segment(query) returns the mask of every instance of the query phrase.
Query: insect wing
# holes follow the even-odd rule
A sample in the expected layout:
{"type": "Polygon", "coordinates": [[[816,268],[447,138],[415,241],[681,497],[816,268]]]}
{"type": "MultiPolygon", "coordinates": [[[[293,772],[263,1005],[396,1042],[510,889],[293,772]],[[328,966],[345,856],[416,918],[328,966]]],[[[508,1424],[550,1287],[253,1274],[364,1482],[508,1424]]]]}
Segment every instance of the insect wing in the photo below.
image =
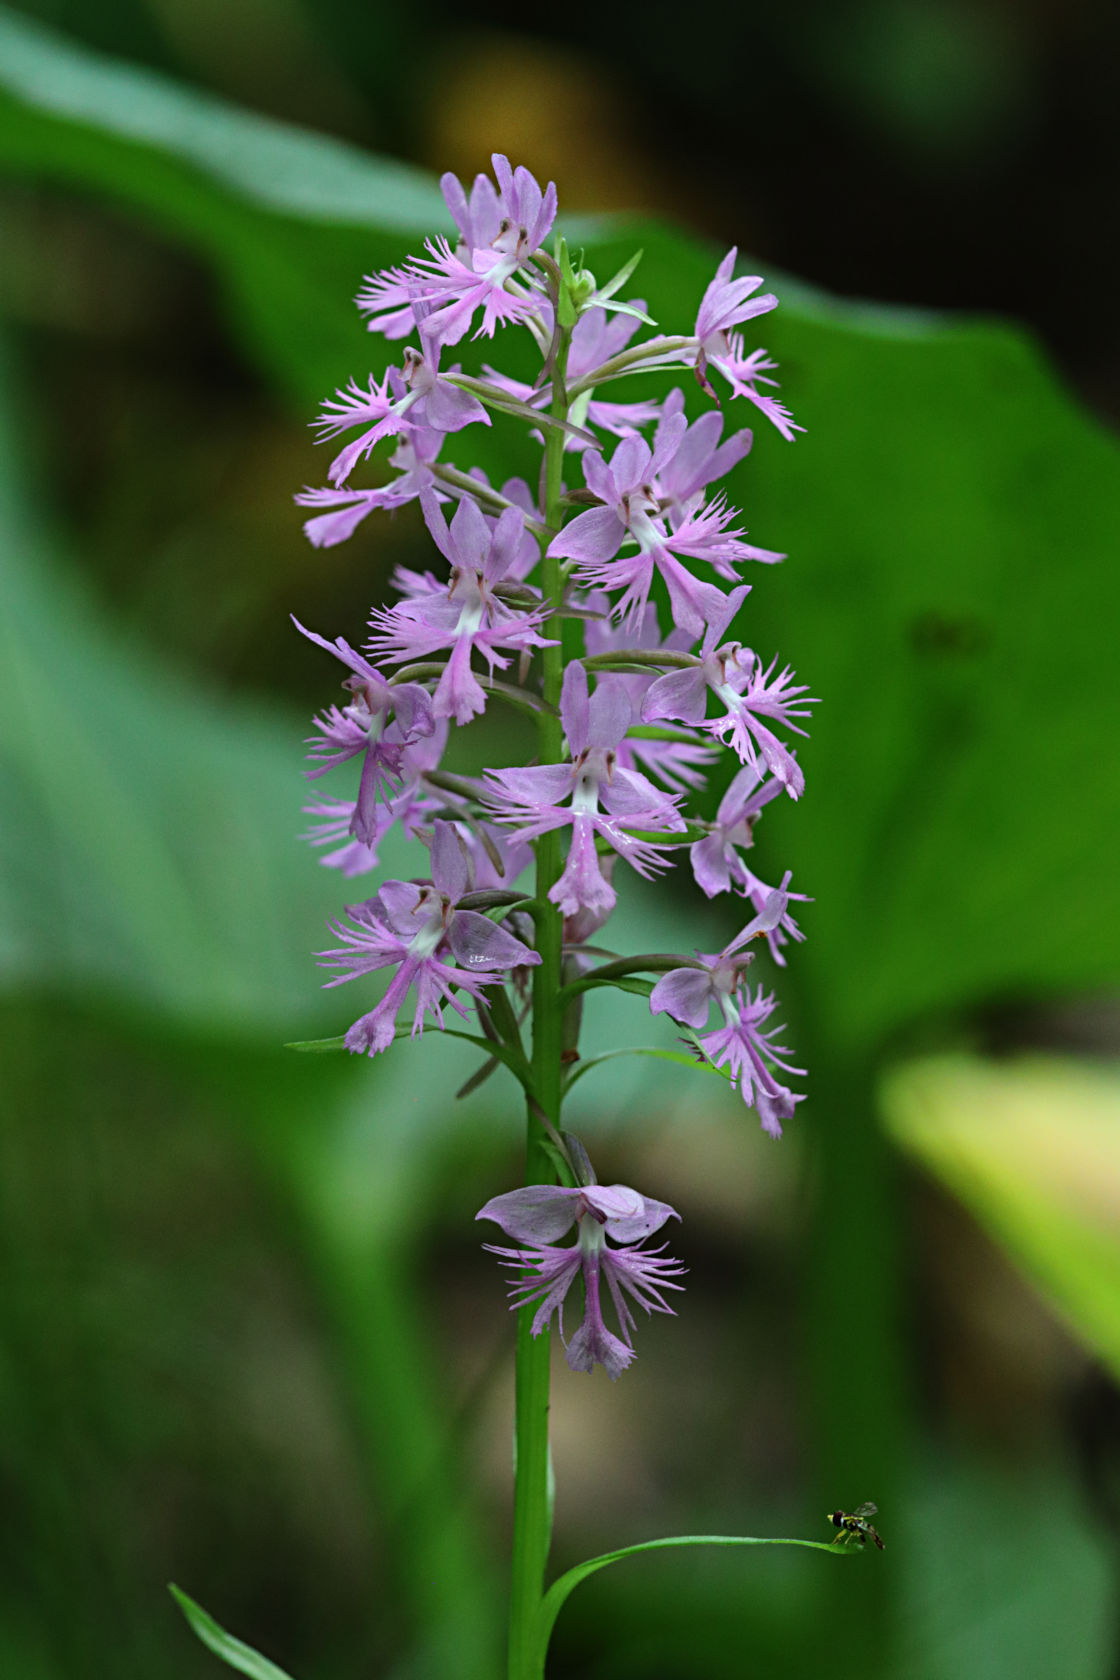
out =
{"type": "Polygon", "coordinates": [[[855,1509],[852,1515],[859,1519],[869,1518],[877,1514],[878,1508],[875,1503],[870,1501],[862,1504],[855,1509]]]}

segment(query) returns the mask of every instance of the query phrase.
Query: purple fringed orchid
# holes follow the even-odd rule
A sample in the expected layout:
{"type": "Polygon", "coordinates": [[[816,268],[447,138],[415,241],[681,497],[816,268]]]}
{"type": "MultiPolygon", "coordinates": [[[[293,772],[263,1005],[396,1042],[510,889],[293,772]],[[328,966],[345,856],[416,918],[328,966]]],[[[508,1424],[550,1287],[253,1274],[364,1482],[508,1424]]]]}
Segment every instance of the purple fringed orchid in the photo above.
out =
{"type": "Polygon", "coordinates": [[[443,441],[443,434],[418,428],[400,440],[389,461],[399,475],[385,486],[366,489],[348,488],[307,488],[293,498],[300,507],[329,509],[304,522],[304,533],[315,547],[331,547],[349,539],[361,522],[375,509],[394,512],[437,484],[431,467],[438,457],[443,441]]]}
{"type": "Polygon", "coordinates": [[[342,684],[354,695],[351,703],[342,708],[331,706],[315,722],[321,737],[312,739],[309,756],[318,763],[305,773],[312,779],[360,754],[364,755],[358,794],[350,833],[365,846],[376,846],[378,838],[377,804],[392,797],[398,790],[405,748],[434,733],[436,725],[431,699],[424,688],[408,682],[393,686],[340,636],[333,644],[293,620],[298,630],[312,642],[339,658],[354,674],[342,684]]]}
{"type": "MultiPolygon", "coordinates": [[[[767,886],[749,869],[739,852],[753,846],[753,827],[764,806],[783,791],[781,782],[763,775],[758,766],[746,765],[737,773],[720,803],[711,832],[690,847],[690,861],[697,883],[709,898],[734,889],[750,900],[756,912],[761,915],[774,889],[767,886]]],[[[781,949],[790,939],[800,941],[805,937],[787,909],[779,922],[765,933],[773,960],[782,967],[787,963],[781,949]]],[[[806,894],[787,892],[788,901],[810,902],[806,894]]]]}
{"type": "MultiPolygon", "coordinates": [[[[707,412],[696,421],[675,433],[675,446],[672,454],[659,468],[656,485],[661,510],[676,528],[703,503],[705,487],[724,476],[750,452],[754,437],[749,429],[744,428],[722,441],[723,415],[717,410],[707,412]]],[[[674,387],[663,404],[659,430],[674,421],[684,411],[684,396],[679,387],[674,387]]],[[[785,558],[760,549],[757,554],[773,559],[785,558]]]]}
{"type": "Polygon", "coordinates": [[[627,1295],[648,1311],[673,1313],[661,1291],[684,1288],[674,1281],[684,1269],[661,1249],[650,1251],[636,1246],[678,1215],[672,1207],[622,1185],[573,1188],[535,1185],[494,1197],[475,1217],[492,1221],[526,1247],[508,1248],[488,1244],[484,1246],[521,1274],[511,1286],[514,1308],[536,1302],[531,1334],[539,1335],[556,1315],[570,1369],[586,1373],[601,1363],[614,1381],[633,1361],[633,1319],[627,1295]],[[578,1274],[583,1273],[585,1317],[570,1341],[564,1338],[563,1302],[578,1274]],[[611,1333],[604,1321],[599,1287],[605,1281],[614,1305],[621,1336],[611,1333]],[[579,1238],[574,1245],[556,1246],[574,1222],[579,1238]]]}
{"type": "Polygon", "coordinates": [[[694,577],[685,562],[690,559],[707,561],[723,576],[734,580],[733,561],[746,556],[738,531],[726,530],[734,511],[716,502],[689,515],[672,531],[665,526],[654,482],[659,472],[673,457],[687,424],[679,412],[660,428],[653,449],[637,434],[620,441],[609,465],[598,452],[588,450],[583,457],[586,485],[602,504],[576,516],[550,545],[549,554],[576,561],[575,577],[582,585],[607,591],[624,590],[614,609],[614,615],[636,627],[644,614],[655,570],[660,572],[668,590],[675,624],[697,638],[725,598],[719,589],[694,577]],[[623,556],[619,551],[628,537],[638,546],[635,554],[623,556]]]}
{"type": "Polygon", "coordinates": [[[505,289],[520,269],[524,280],[532,277],[523,269],[552,228],[558,203],[553,182],[544,191],[524,166],[512,171],[504,155],[494,154],[492,160],[499,190],[496,194],[487,177],[477,176],[469,202],[458,178],[447,172],[440,185],[462,239],[456,252],[444,237],[425,241],[429,256],[369,278],[358,295],[358,307],[369,315],[368,328],[392,338],[404,336],[412,329],[408,314],[417,299],[429,305],[427,329],[448,347],[460,341],[481,306],[484,320],[475,335],[493,335],[496,325],[522,322],[541,313],[538,297],[505,289]]]}
{"type": "Polygon", "coordinates": [[[332,462],[327,475],[335,487],[343,487],[359,460],[368,457],[377,442],[392,435],[420,431],[452,434],[475,422],[491,425],[490,417],[479,400],[440,374],[440,341],[427,329],[426,307],[418,303],[414,307],[421,340],[421,350],[406,346],[403,353],[403,369],[389,368],[380,386],[371,374],[365,391],[354,380],[323,403],[323,412],[313,424],[319,431],[321,442],[361,425],[365,428],[357,439],[351,441],[332,462]]]}
{"type": "Polygon", "coordinates": [[[468,860],[453,824],[438,820],[434,825],[431,853],[432,885],[390,880],[367,902],[347,908],[352,927],[340,921],[328,925],[343,942],[342,947],[320,953],[321,965],[345,970],[325,984],[330,987],[396,964],[397,971],[380,1003],[351,1026],[344,1038],[347,1050],[375,1055],[385,1050],[395,1037],[397,1014],[410,990],[415,988],[416,1004],[411,1035],[421,1034],[426,1011],[442,1030],[444,1002],[465,1018],[469,1011],[455,995],[456,989],[476,1000],[510,968],[540,963],[540,955],[478,911],[459,908],[458,901],[470,890],[468,860]]]}
{"type": "Polygon", "coordinates": [[[664,867],[662,845],[633,837],[626,829],[674,831],[684,827],[675,798],[657,789],[643,774],[619,767],[618,749],[631,723],[631,705],[623,684],[615,676],[602,677],[589,699],[587,675],[582,663],[574,662],[565,671],[560,712],[571,755],[571,763],[489,771],[485,802],[501,822],[515,826],[517,840],[528,841],[571,823],[573,834],[565,869],[548,896],[569,917],[582,910],[610,912],[617,894],[602,875],[595,844],[597,834],[646,878],[664,867]]]}
{"type": "Polygon", "coordinates": [[[706,391],[715,399],[716,394],[706,376],[708,364],[712,364],[724,371],[724,363],[730,353],[729,335],[733,328],[775,308],[779,299],[772,293],[754,296],[763,282],[760,276],[733,277],[738,248],[732,247],[721,261],[702,298],[695,324],[695,334],[699,347],[696,374],[706,391]]]}
{"type": "MultiPolygon", "coordinates": [[[[627,735],[618,745],[618,763],[622,768],[646,771],[673,793],[683,794],[686,788],[700,789],[705,783],[705,767],[716,758],[716,748],[695,737],[689,741],[680,730],[681,740],[661,740],[627,735]]],[[[627,649],[686,651],[695,639],[686,631],[675,630],[662,639],[654,605],[647,605],[637,631],[613,625],[607,620],[610,604],[607,596],[595,593],[586,599],[587,610],[604,615],[586,620],[585,635],[587,654],[601,655],[627,649]]],[[[639,717],[645,694],[657,675],[654,669],[614,675],[624,686],[635,717],[639,717]]]]}
{"type": "Polygon", "coordinates": [[[804,790],[804,776],[795,756],[760,719],[767,716],[802,735],[807,733],[792,720],[808,715],[805,685],[791,686],[792,670],[787,666],[773,679],[776,658],[765,671],[754,652],[737,642],[718,645],[746,597],[746,585],[726,596],[707,624],[698,664],[665,673],[651,684],[642,705],[642,721],[677,720],[726,740],[744,763],[754,767],[760,754],[769,770],[796,800],[804,790]],[[707,695],[709,688],[725,708],[723,717],[706,719],[707,695]]]}
{"type": "Polygon", "coordinates": [[[723,1026],[695,1041],[715,1067],[729,1066],[732,1087],[738,1089],[746,1105],[756,1107],[762,1129],[775,1138],[782,1135],[782,1121],[791,1118],[802,1095],[791,1092],[775,1077],[774,1068],[803,1077],[804,1071],[785,1060],[790,1051],[773,1040],[777,1029],[762,1030],[776,1007],[776,999],[759,987],[753,997],[742,978],[754,955],[744,948],[751,939],[776,930],[788,913],[787,874],[781,888],[770,894],[761,913],[719,954],[697,953],[696,963],[666,972],[654,987],[649,1001],[652,1013],[665,1013],[697,1032],[706,1026],[711,1003],[715,1001],[723,1017],[723,1026]]]}
{"type": "Polygon", "coordinates": [[[718,364],[730,382],[732,396],[745,396],[766,416],[787,441],[793,441],[796,432],[804,432],[805,428],[795,423],[788,408],[778,399],[758,390],[759,383],[777,387],[777,381],[768,378],[762,370],[775,368],[778,364],[768,357],[764,349],[757,349],[744,357],[742,336],[733,333],[729,339],[729,352],[718,364]]]}
{"type": "Polygon", "coordinates": [[[471,667],[472,650],[477,648],[493,670],[506,668],[510,662],[497,651],[500,647],[521,653],[550,644],[539,633],[542,611],[518,611],[494,593],[521,557],[525,530],[521,508],[508,507],[491,528],[475,501],[464,497],[448,527],[433,494],[425,491],[420,500],[429,533],[452,568],[449,585],[436,585],[434,578],[411,574],[408,598],[389,609],[374,611],[369,649],[394,663],[427,659],[444,648],[452,651],[431,700],[434,718],[454,717],[460,726],[485,709],[485,693],[471,667]]]}
{"type": "Polygon", "coordinates": [[[305,814],[321,819],[304,836],[314,847],[336,846],[319,859],[324,866],[338,869],[349,879],[377,867],[379,846],[387,833],[398,823],[407,836],[415,838],[443,801],[426,792],[422,779],[424,773],[438,768],[446,747],[449,726],[445,720],[437,723],[433,734],[409,744],[401,753],[399,768],[400,789],[377,802],[372,816],[372,839],[367,843],[352,837],[355,819],[355,801],[321,801],[304,807],[305,814]]]}

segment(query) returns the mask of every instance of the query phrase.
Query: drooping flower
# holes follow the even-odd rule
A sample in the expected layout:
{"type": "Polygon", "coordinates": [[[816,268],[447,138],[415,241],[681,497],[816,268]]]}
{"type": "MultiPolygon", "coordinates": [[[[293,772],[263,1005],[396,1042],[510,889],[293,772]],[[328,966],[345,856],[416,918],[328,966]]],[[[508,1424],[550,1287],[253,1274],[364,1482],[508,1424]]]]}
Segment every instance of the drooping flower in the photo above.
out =
{"type": "Polygon", "coordinates": [[[774,678],[775,659],[765,671],[753,651],[736,642],[718,645],[745,598],[745,587],[731,591],[708,621],[697,665],[664,673],[650,687],[643,702],[642,717],[647,724],[664,719],[678,720],[728,741],[744,764],[754,766],[760,754],[769,770],[796,800],[804,790],[804,775],[794,755],[761,719],[772,719],[800,734],[806,734],[794,720],[808,715],[806,708],[813,703],[803,685],[791,686],[792,670],[787,666],[774,678]],[[707,696],[709,688],[724,707],[723,715],[711,720],[706,719],[707,696]]]}
{"type": "Polygon", "coordinates": [[[631,722],[630,700],[618,678],[603,676],[589,699],[587,673],[578,660],[567,667],[562,688],[561,715],[572,758],[569,763],[486,771],[489,785],[483,799],[501,822],[515,826],[517,838],[526,842],[570,823],[574,830],[565,869],[548,896],[569,917],[584,909],[596,912],[613,908],[617,895],[602,874],[594,842],[598,834],[621,856],[647,878],[663,867],[663,845],[634,837],[628,830],[679,830],[683,825],[676,798],[660,791],[641,773],[619,767],[617,751],[631,722]]]}
{"type": "Polygon", "coordinates": [[[373,612],[369,648],[394,663],[425,659],[448,647],[451,651],[432,698],[434,717],[453,717],[460,726],[485,709],[485,693],[471,667],[472,650],[477,649],[493,670],[510,664],[498,649],[523,653],[549,644],[538,632],[544,615],[542,609],[518,610],[495,592],[523,552],[524,516],[518,507],[507,508],[491,529],[473,498],[462,498],[449,528],[434,497],[427,491],[420,497],[424,518],[435,543],[452,567],[449,585],[429,587],[436,580],[419,578],[407,599],[388,609],[373,612]]]}
{"type": "Polygon", "coordinates": [[[715,1067],[729,1066],[732,1087],[738,1089],[745,1103],[756,1108],[762,1129],[775,1138],[781,1136],[783,1120],[790,1119],[803,1095],[793,1093],[777,1079],[774,1069],[801,1076],[805,1072],[786,1061],[790,1050],[774,1041],[777,1029],[763,1030],[776,1005],[776,998],[759,987],[753,997],[743,982],[744,972],[753,960],[753,953],[745,948],[749,941],[778,927],[787,913],[788,874],[781,888],[771,893],[759,915],[720,953],[697,955],[695,963],[665,973],[656,983],[649,999],[652,1013],[666,1013],[697,1032],[706,1026],[711,1003],[716,1002],[723,1017],[723,1026],[695,1041],[715,1067]]]}
{"type": "Polygon", "coordinates": [[[351,829],[353,836],[367,846],[376,846],[378,835],[377,803],[398,792],[403,753],[408,746],[434,733],[437,724],[427,690],[412,682],[392,685],[341,637],[332,643],[305,628],[293,618],[296,628],[311,641],[342,660],[354,674],[342,684],[352,692],[353,700],[344,707],[331,706],[315,722],[321,737],[312,739],[310,756],[317,764],[305,773],[312,779],[360,754],[364,755],[358,794],[351,829]]]}
{"type": "Polygon", "coordinates": [[[556,1317],[570,1369],[588,1373],[596,1363],[603,1365],[613,1381],[632,1363],[634,1322],[627,1296],[648,1311],[673,1313],[661,1292],[684,1287],[675,1281],[684,1269],[661,1249],[652,1251],[636,1246],[678,1215],[670,1205],[647,1198],[629,1187],[591,1185],[580,1188],[535,1185],[491,1198],[475,1217],[492,1221],[526,1247],[512,1248],[484,1245],[520,1274],[511,1287],[514,1307],[537,1303],[531,1331],[535,1337],[556,1317]],[[563,1303],[571,1285],[582,1272],[584,1291],[584,1319],[569,1342],[564,1336],[563,1303]],[[600,1290],[603,1281],[611,1294],[621,1335],[615,1335],[604,1322],[600,1290]],[[558,1246],[558,1241],[575,1223],[578,1239],[572,1246],[558,1246]]]}
{"type": "Polygon", "coordinates": [[[470,887],[467,857],[452,823],[435,821],[431,850],[432,885],[390,880],[367,902],[347,908],[351,926],[341,921],[329,924],[343,946],[320,953],[322,964],[344,970],[325,985],[334,986],[393,965],[398,969],[381,1001],[349,1028],[344,1040],[350,1052],[373,1055],[384,1051],[395,1037],[397,1014],[410,990],[415,988],[416,1004],[411,1035],[421,1034],[426,1011],[442,1029],[444,1003],[465,1017],[469,1011],[456,992],[475,999],[513,967],[540,963],[539,954],[479,912],[458,907],[470,887]]]}

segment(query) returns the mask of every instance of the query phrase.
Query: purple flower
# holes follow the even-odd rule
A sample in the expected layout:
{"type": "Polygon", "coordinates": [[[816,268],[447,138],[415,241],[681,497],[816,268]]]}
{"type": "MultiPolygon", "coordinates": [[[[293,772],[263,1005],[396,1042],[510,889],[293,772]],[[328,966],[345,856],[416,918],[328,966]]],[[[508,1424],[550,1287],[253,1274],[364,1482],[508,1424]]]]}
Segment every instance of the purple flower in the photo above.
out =
{"type": "MultiPolygon", "coordinates": [[[[753,846],[753,827],[764,806],[782,791],[782,783],[761,775],[758,766],[746,765],[737,773],[720,803],[712,832],[690,847],[690,860],[696,881],[709,898],[734,888],[750,900],[757,913],[761,915],[774,890],[766,885],[749,869],[739,851],[753,846]]],[[[765,931],[773,961],[785,967],[781,948],[791,938],[800,941],[805,937],[787,909],[779,923],[765,931]]],[[[809,902],[807,895],[786,891],[787,900],[809,902]]]]}
{"type": "Polygon", "coordinates": [[[491,156],[499,191],[495,193],[489,178],[480,173],[475,180],[469,204],[459,179],[452,173],[446,172],[440,182],[444,198],[460,232],[464,246],[471,251],[490,248],[524,262],[537,250],[551,229],[556,216],[557,198],[555,184],[550,182],[544,192],[528,169],[521,165],[512,170],[505,156],[497,153],[491,156]]]}
{"type": "Polygon", "coordinates": [[[332,706],[315,722],[321,738],[312,738],[311,756],[318,765],[305,773],[312,779],[362,753],[363,765],[351,833],[366,846],[375,846],[378,835],[377,802],[391,797],[397,791],[405,748],[435,732],[436,722],[426,689],[411,683],[392,685],[341,637],[332,644],[292,619],[297,629],[310,640],[343,661],[354,674],[342,684],[354,695],[351,703],[342,708],[332,706]]]}
{"type": "Polygon", "coordinates": [[[519,1249],[484,1245],[522,1275],[511,1286],[514,1307],[537,1302],[531,1333],[539,1336],[555,1315],[571,1370],[589,1372],[596,1363],[603,1365],[613,1380],[632,1363],[634,1321],[626,1296],[647,1310],[672,1313],[661,1291],[684,1287],[673,1281],[684,1269],[661,1249],[650,1251],[636,1246],[678,1214],[669,1206],[621,1185],[572,1188],[538,1185],[499,1195],[488,1202],[475,1217],[495,1221],[507,1234],[528,1246],[519,1249]],[[584,1319],[569,1342],[564,1337],[563,1304],[571,1284],[582,1271],[584,1290],[584,1319]],[[600,1293],[603,1280],[610,1292],[622,1336],[613,1334],[604,1323],[600,1293]],[[557,1241],[575,1224],[579,1238],[573,1246],[557,1246],[557,1241]]]}
{"type": "Polygon", "coordinates": [[[738,334],[730,334],[728,353],[715,361],[730,382],[733,396],[745,396],[767,417],[788,441],[793,441],[795,432],[804,432],[805,428],[793,422],[790,411],[780,400],[758,390],[759,383],[777,387],[777,382],[767,377],[761,370],[777,367],[762,348],[744,356],[742,336],[738,334]]]}
{"type": "Polygon", "coordinates": [[[686,430],[685,416],[678,412],[660,427],[653,450],[640,436],[627,436],[617,446],[609,466],[600,454],[588,450],[583,457],[586,484],[602,505],[576,516],[550,545],[549,554],[577,561],[576,578],[586,587],[625,591],[614,609],[616,616],[639,625],[646,607],[655,569],[661,573],[668,590],[675,623],[697,638],[725,600],[720,590],[695,578],[682,559],[708,560],[724,577],[734,578],[733,562],[747,554],[738,532],[725,530],[733,511],[717,503],[689,514],[671,531],[664,522],[654,482],[662,468],[670,462],[686,430]],[[619,551],[628,536],[637,546],[636,554],[621,556],[619,551]]]}
{"type": "MultiPolygon", "coordinates": [[[[724,476],[748,454],[754,438],[749,429],[743,429],[722,442],[723,414],[713,409],[675,435],[675,448],[658,472],[656,485],[662,511],[678,524],[700,505],[707,485],[724,476]]],[[[684,396],[679,387],[674,387],[663,404],[661,426],[674,420],[684,410],[684,396]]]]}
{"type": "MultiPolygon", "coordinates": [[[[697,738],[666,741],[627,736],[618,745],[618,765],[625,769],[640,769],[648,772],[674,793],[683,793],[686,787],[699,788],[705,784],[704,768],[716,757],[716,749],[697,738]]],[[[653,604],[647,605],[637,630],[611,625],[604,617],[587,619],[585,633],[587,654],[598,655],[628,648],[686,651],[695,639],[686,631],[674,630],[662,639],[653,604]]],[[[653,668],[615,676],[624,685],[634,716],[640,716],[644,696],[658,673],[653,668]]],[[[610,604],[606,595],[592,594],[585,603],[590,611],[606,614],[610,604]]]]}
{"type": "Polygon", "coordinates": [[[760,276],[733,277],[738,248],[732,247],[718,266],[715,277],[704,293],[696,320],[695,332],[703,350],[710,355],[717,346],[719,335],[742,323],[776,307],[778,300],[772,293],[754,297],[763,280],[760,276]]]}
{"type": "Polygon", "coordinates": [[[319,860],[325,866],[339,869],[348,879],[377,867],[380,842],[393,826],[399,823],[407,836],[418,837],[420,825],[429,821],[434,811],[440,809],[440,801],[424,791],[422,775],[438,767],[447,743],[448,724],[441,720],[432,735],[407,745],[401,753],[399,767],[400,789],[376,804],[372,819],[372,838],[368,843],[350,837],[354,831],[356,806],[354,801],[322,801],[304,807],[305,814],[321,818],[304,836],[313,846],[337,846],[319,860]]]}
{"type": "Polygon", "coordinates": [[[776,307],[779,300],[771,293],[754,296],[763,282],[760,276],[733,277],[738,248],[732,247],[718,266],[715,277],[705,290],[696,319],[695,334],[699,344],[698,374],[707,389],[714,395],[704,376],[708,360],[718,362],[728,352],[728,335],[731,329],[776,307]]]}
{"type": "Polygon", "coordinates": [[[432,493],[425,491],[420,500],[429,532],[452,568],[449,585],[430,587],[436,580],[413,576],[409,597],[390,609],[373,612],[370,649],[394,662],[429,658],[439,650],[452,649],[432,699],[434,717],[453,717],[460,726],[485,709],[485,693],[471,668],[472,651],[477,648],[493,670],[510,664],[497,650],[502,648],[521,653],[549,644],[539,633],[542,611],[518,611],[494,593],[523,553],[524,516],[518,507],[506,508],[492,529],[472,498],[462,498],[449,528],[432,493]]]}
{"type": "Polygon", "coordinates": [[[808,715],[805,685],[791,686],[792,670],[787,666],[774,678],[775,659],[765,671],[756,655],[736,641],[716,647],[745,598],[746,586],[732,591],[708,621],[698,664],[661,675],[651,686],[643,702],[642,717],[647,722],[673,718],[728,741],[743,762],[754,767],[760,754],[769,769],[795,799],[804,791],[804,775],[793,753],[779,740],[761,718],[770,718],[802,735],[806,733],[792,720],[808,715]],[[723,716],[710,721],[705,718],[709,688],[725,708],[723,716]]]}
{"type": "Polygon", "coordinates": [[[616,677],[602,677],[589,700],[586,670],[578,660],[567,667],[562,690],[561,715],[572,758],[570,763],[486,771],[491,785],[484,798],[501,822],[516,825],[516,838],[527,842],[571,822],[573,833],[565,869],[548,896],[567,917],[582,911],[610,912],[617,896],[602,874],[595,846],[596,835],[600,835],[640,873],[647,877],[664,867],[662,845],[635,838],[627,829],[673,831],[684,826],[673,797],[659,791],[643,774],[618,767],[618,749],[631,722],[631,706],[624,687],[616,677]]]}
{"type": "Polygon", "coordinates": [[[805,1070],[794,1067],[785,1059],[791,1052],[775,1042],[776,1029],[762,1030],[776,1007],[776,999],[759,988],[753,997],[742,978],[754,955],[743,947],[752,939],[778,927],[787,914],[787,875],[781,888],[770,894],[761,913],[721,952],[713,955],[698,953],[696,963],[666,972],[653,988],[649,1004],[653,1013],[665,1013],[697,1031],[706,1025],[712,1001],[717,1004],[723,1017],[723,1026],[695,1041],[715,1067],[729,1066],[732,1087],[739,1090],[746,1105],[756,1107],[763,1130],[775,1138],[782,1135],[782,1121],[791,1118],[802,1095],[793,1093],[776,1078],[773,1068],[803,1076],[805,1070]]]}
{"type": "Polygon", "coordinates": [[[720,802],[712,832],[690,847],[690,860],[696,881],[708,898],[732,890],[733,886],[746,891],[746,879],[750,875],[737,850],[752,847],[754,825],[763,808],[782,791],[782,784],[775,779],[766,778],[757,765],[746,765],[736,774],[720,802]]]}
{"type": "Polygon", "coordinates": [[[401,439],[389,462],[400,475],[385,486],[370,489],[340,488],[307,488],[294,498],[299,506],[335,509],[305,521],[304,532],[315,547],[330,547],[347,540],[361,522],[376,508],[393,511],[418,497],[422,491],[436,485],[431,465],[438,458],[444,434],[417,429],[401,439]]]}
{"type": "Polygon", "coordinates": [[[542,960],[535,951],[480,913],[458,908],[458,902],[469,889],[468,861],[454,826],[439,820],[434,825],[431,853],[432,885],[390,880],[367,902],[347,908],[352,927],[340,921],[329,924],[344,946],[320,953],[324,965],[346,970],[325,984],[329,987],[393,965],[398,969],[381,1001],[349,1028],[344,1041],[351,1052],[373,1055],[384,1051],[395,1037],[397,1014],[410,990],[415,988],[416,1004],[411,1035],[422,1033],[424,1012],[428,1011],[442,1030],[444,1002],[465,1018],[468,1008],[454,995],[457,989],[476,999],[507,970],[542,960]]]}
{"type": "Polygon", "coordinates": [[[532,283],[524,268],[551,228],[556,212],[556,189],[552,182],[543,193],[534,177],[522,166],[513,171],[504,155],[492,155],[499,190],[496,194],[486,177],[477,177],[469,202],[457,177],[446,173],[440,184],[462,238],[457,252],[444,237],[425,242],[429,256],[369,278],[358,295],[358,307],[370,315],[369,328],[393,337],[403,336],[412,328],[405,315],[417,299],[431,306],[426,328],[446,346],[460,341],[480,306],[484,317],[476,335],[492,335],[498,323],[523,321],[541,312],[536,297],[507,291],[507,283],[519,272],[532,283]]]}
{"type": "Polygon", "coordinates": [[[360,459],[368,457],[378,440],[399,433],[411,434],[417,430],[451,434],[476,421],[490,426],[490,418],[481,402],[440,375],[440,343],[427,330],[421,305],[416,306],[422,349],[404,348],[402,370],[390,368],[379,386],[371,374],[366,392],[353,380],[323,404],[323,413],[314,423],[323,442],[357,426],[365,427],[360,436],[348,444],[332,462],[328,474],[333,486],[343,486],[360,459]]]}

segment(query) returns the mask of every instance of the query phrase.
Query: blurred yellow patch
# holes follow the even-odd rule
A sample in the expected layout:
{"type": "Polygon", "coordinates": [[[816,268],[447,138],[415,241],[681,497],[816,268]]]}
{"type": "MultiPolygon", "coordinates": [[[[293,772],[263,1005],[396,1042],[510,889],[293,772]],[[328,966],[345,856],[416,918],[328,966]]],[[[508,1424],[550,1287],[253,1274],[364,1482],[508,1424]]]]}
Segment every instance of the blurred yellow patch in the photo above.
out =
{"type": "Polygon", "coordinates": [[[1120,1377],[1120,1068],[1047,1057],[999,1063],[964,1057],[943,1057],[907,1064],[893,1071],[883,1083],[883,1108],[887,1127],[896,1142],[954,1193],[1056,1307],[1075,1334],[1120,1377]]]}

